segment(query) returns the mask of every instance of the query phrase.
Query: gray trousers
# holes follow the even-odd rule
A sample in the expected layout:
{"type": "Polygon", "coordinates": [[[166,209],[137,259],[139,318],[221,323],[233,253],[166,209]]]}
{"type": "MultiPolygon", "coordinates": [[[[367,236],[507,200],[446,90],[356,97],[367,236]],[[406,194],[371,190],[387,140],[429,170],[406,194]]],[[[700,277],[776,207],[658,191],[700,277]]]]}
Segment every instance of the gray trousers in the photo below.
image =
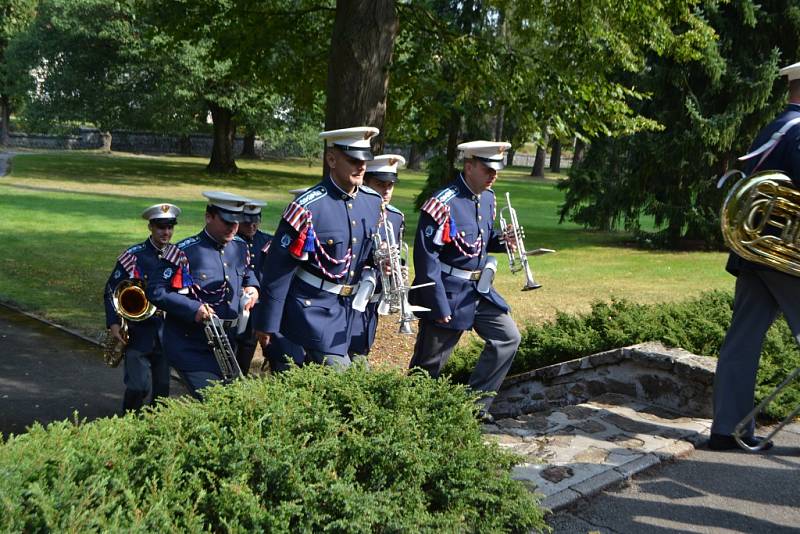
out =
{"type": "MultiPolygon", "coordinates": [[[[469,385],[473,390],[493,392],[498,390],[508,371],[521,341],[521,336],[517,327],[510,315],[482,298],[478,304],[474,320],[473,329],[486,343],[469,380],[469,385]]],[[[464,331],[442,328],[437,322],[422,320],[420,324],[410,368],[419,367],[428,372],[431,377],[438,378],[464,331]]],[[[479,401],[485,410],[489,410],[493,397],[484,397],[479,401]]]]}
{"type": "MultiPolygon", "coordinates": [[[[783,313],[795,339],[800,343],[800,278],[795,277],[772,270],[742,270],[737,278],[732,321],[721,348],[715,377],[713,399],[714,416],[711,431],[718,434],[731,435],[736,425],[753,409],[756,376],[763,343],[767,331],[775,319],[779,310],[783,313]]],[[[749,433],[753,433],[755,425],[751,423],[749,433]]]]}

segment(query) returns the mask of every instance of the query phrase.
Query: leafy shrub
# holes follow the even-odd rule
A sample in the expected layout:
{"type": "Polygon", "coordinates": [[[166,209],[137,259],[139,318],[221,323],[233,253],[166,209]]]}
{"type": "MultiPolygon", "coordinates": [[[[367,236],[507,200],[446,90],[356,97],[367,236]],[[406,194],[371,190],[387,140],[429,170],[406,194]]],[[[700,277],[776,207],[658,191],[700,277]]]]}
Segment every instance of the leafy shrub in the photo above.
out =
{"type": "Polygon", "coordinates": [[[393,372],[366,372],[362,367],[340,374],[318,366],[292,371],[274,379],[246,379],[228,387],[211,387],[203,404],[187,398],[173,399],[138,416],[39,426],[0,445],[0,531],[128,531],[411,532],[505,532],[545,528],[535,497],[508,474],[516,459],[495,446],[484,443],[475,419],[473,399],[465,387],[416,375],[407,377],[393,372]]]}
{"type": "MultiPolygon", "coordinates": [[[[715,290],[682,302],[651,305],[637,304],[624,300],[593,303],[590,313],[573,315],[559,313],[554,320],[540,325],[529,325],[524,329],[521,344],[510,373],[515,374],[619,347],[650,341],[659,341],[668,346],[679,347],[696,354],[717,357],[731,319],[733,298],[730,293],[715,290]]],[[[757,399],[763,398],[777,386],[791,370],[800,365],[800,352],[786,322],[779,319],[769,330],[765,341],[757,381],[757,399]]],[[[482,348],[482,343],[474,342],[470,346],[458,350],[447,364],[444,373],[452,375],[456,381],[466,382],[482,348]]],[[[781,419],[800,402],[800,384],[796,384],[783,392],[770,406],[767,416],[781,419]]]]}

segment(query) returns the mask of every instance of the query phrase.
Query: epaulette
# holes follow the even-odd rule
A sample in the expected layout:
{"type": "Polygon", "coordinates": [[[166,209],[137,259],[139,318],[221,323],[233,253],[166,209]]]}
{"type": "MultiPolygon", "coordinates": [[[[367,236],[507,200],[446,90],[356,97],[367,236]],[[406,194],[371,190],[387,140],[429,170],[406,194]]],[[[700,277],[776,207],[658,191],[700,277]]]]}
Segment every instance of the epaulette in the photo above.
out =
{"type": "Polygon", "coordinates": [[[386,204],[386,209],[395,213],[399,214],[404,217],[404,213],[392,205],[390,204],[386,204]]]}
{"type": "Polygon", "coordinates": [[[457,187],[451,186],[438,192],[424,203],[420,209],[430,215],[438,225],[442,226],[449,216],[449,208],[446,204],[455,197],[458,191],[457,187]]]}
{"type": "Polygon", "coordinates": [[[133,254],[142,250],[146,247],[144,243],[139,243],[141,244],[134,245],[130,247],[125,251],[128,252],[126,253],[133,254]]]}
{"type": "Polygon", "coordinates": [[[373,195],[378,197],[382,199],[383,198],[381,194],[380,194],[376,191],[368,186],[362,184],[359,187],[360,190],[367,194],[373,195]]]}
{"type": "Polygon", "coordinates": [[[305,207],[314,202],[318,200],[327,194],[326,188],[322,185],[319,185],[308,190],[296,198],[291,204],[297,204],[303,207],[305,207]]]}
{"type": "Polygon", "coordinates": [[[200,241],[200,238],[197,236],[192,236],[187,238],[186,238],[181,241],[176,245],[179,249],[184,250],[200,241]]]}

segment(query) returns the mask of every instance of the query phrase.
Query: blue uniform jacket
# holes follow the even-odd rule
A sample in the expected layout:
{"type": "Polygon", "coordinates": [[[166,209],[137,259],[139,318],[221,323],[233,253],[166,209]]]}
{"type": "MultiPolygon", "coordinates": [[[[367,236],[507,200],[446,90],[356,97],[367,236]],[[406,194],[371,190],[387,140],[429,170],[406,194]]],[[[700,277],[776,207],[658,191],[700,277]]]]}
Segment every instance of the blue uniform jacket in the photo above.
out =
{"type": "Polygon", "coordinates": [[[202,303],[210,304],[217,316],[224,320],[235,319],[238,315],[239,300],[242,288],[246,286],[260,287],[258,281],[249,265],[247,244],[239,237],[224,245],[219,244],[205,230],[178,243],[174,249],[164,252],[164,257],[152,277],[147,289],[148,296],[156,305],[167,312],[164,328],[164,351],[173,366],[181,370],[219,372],[219,368],[208,346],[203,324],[195,322],[194,318],[202,303]],[[186,287],[177,288],[173,285],[182,285],[186,287]],[[175,280],[178,275],[181,283],[175,280]]]}
{"type": "MultiPolygon", "coordinates": [[[[105,287],[104,300],[107,328],[114,324],[121,324],[121,319],[114,309],[112,297],[115,289],[120,282],[127,279],[142,279],[146,284],[161,260],[161,254],[149,238],[143,242],[129,248],[120,255],[105,287]]],[[[127,348],[147,353],[153,351],[157,346],[163,323],[163,319],[157,315],[143,321],[126,321],[128,325],[129,339],[127,348]]]]}
{"type": "Polygon", "coordinates": [[[476,308],[480,298],[485,298],[506,312],[510,308],[493,287],[485,296],[477,292],[477,281],[467,280],[442,272],[442,263],[459,269],[475,271],[483,268],[488,252],[501,252],[505,251],[501,234],[495,231],[493,227],[496,210],[495,192],[488,190],[476,195],[469,189],[462,175],[448,186],[434,194],[422,207],[416,232],[413,255],[415,271],[414,285],[435,282],[436,286],[430,286],[411,291],[409,297],[410,303],[428,308],[432,311],[417,314],[421,319],[433,321],[451,315],[451,322],[437,326],[457,330],[467,330],[472,328],[476,308]]]}
{"type": "MultiPolygon", "coordinates": [[[[791,178],[796,187],[800,185],[800,123],[785,133],[779,143],[755,171],[758,172],[770,170],[779,171],[791,178]]],[[[747,152],[754,150],[762,145],[787,122],[800,116],[800,104],[790,104],[776,119],[762,129],[747,152]]],[[[736,277],[742,269],[755,270],[763,270],[770,269],[770,267],[743,259],[735,253],[731,252],[725,269],[736,277]]],[[[753,168],[759,160],[760,156],[755,156],[744,171],[749,175],[753,172],[753,168]]]]}
{"type": "MultiPolygon", "coordinates": [[[[354,318],[353,326],[351,332],[351,337],[350,352],[357,354],[367,354],[374,342],[378,321],[378,314],[377,312],[378,302],[371,302],[367,307],[363,313],[356,312],[354,318]]],[[[404,233],[404,216],[402,212],[391,205],[386,205],[386,216],[393,228],[396,243],[401,244],[404,233]]],[[[378,285],[376,288],[376,295],[382,291],[380,277],[378,274],[378,285]]],[[[381,229],[381,236],[383,236],[383,230],[381,229]]],[[[399,321],[399,316],[395,319],[399,321]]]]}
{"type": "MultiPolygon", "coordinates": [[[[264,250],[267,244],[271,242],[273,236],[258,229],[252,239],[248,239],[244,236],[238,236],[246,243],[248,251],[249,263],[250,268],[260,283],[261,273],[261,268],[265,254],[264,250]]],[[[254,309],[251,312],[246,330],[241,335],[248,338],[252,335],[252,329],[254,309]]],[[[260,301],[256,306],[260,306],[260,301]]]]}
{"type": "Polygon", "coordinates": [[[317,277],[338,284],[354,285],[359,281],[364,267],[371,262],[372,243],[371,237],[377,226],[382,198],[374,191],[362,185],[352,196],[338,187],[328,176],[322,182],[304,193],[287,206],[261,268],[262,291],[261,306],[255,311],[255,330],[271,333],[279,332],[291,342],[308,349],[336,355],[347,355],[354,311],[351,306],[352,297],[333,294],[313,286],[295,277],[295,269],[303,269],[317,277]]]}

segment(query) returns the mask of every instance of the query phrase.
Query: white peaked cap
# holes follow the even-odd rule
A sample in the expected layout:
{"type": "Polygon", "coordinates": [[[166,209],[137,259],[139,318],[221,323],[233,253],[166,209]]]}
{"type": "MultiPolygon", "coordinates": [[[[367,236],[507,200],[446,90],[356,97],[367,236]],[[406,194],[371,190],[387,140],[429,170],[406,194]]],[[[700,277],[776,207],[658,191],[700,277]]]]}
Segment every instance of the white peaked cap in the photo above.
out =
{"type": "Polygon", "coordinates": [[[141,215],[143,219],[150,221],[162,219],[169,220],[175,220],[180,215],[181,211],[177,206],[167,203],[162,203],[160,204],[156,204],[144,210],[141,215]]]}
{"type": "Polygon", "coordinates": [[[367,162],[366,167],[366,173],[380,180],[396,182],[397,178],[398,167],[404,165],[406,161],[402,155],[390,154],[378,155],[371,161],[367,162]]]}
{"type": "Polygon", "coordinates": [[[788,81],[792,81],[796,79],[800,79],[800,62],[798,62],[780,69],[779,74],[782,76],[788,76],[788,81]]]}
{"type": "Polygon", "coordinates": [[[371,149],[370,139],[380,133],[377,128],[364,126],[326,131],[320,132],[319,137],[325,140],[328,147],[336,146],[346,153],[347,155],[364,161],[373,160],[371,149]]]}
{"type": "Polygon", "coordinates": [[[243,207],[243,213],[249,215],[256,215],[261,213],[263,207],[267,205],[267,203],[263,201],[248,199],[246,204],[243,207]]]}
{"type": "Polygon", "coordinates": [[[459,144],[457,148],[461,151],[463,151],[464,159],[475,158],[481,161],[488,166],[496,170],[500,170],[505,167],[504,160],[506,151],[512,146],[507,142],[473,141],[459,144]]]}
{"type": "Polygon", "coordinates": [[[244,221],[243,214],[244,205],[250,200],[242,196],[222,191],[205,191],[202,193],[208,200],[208,205],[216,207],[221,218],[229,222],[240,222],[244,221]]]}

